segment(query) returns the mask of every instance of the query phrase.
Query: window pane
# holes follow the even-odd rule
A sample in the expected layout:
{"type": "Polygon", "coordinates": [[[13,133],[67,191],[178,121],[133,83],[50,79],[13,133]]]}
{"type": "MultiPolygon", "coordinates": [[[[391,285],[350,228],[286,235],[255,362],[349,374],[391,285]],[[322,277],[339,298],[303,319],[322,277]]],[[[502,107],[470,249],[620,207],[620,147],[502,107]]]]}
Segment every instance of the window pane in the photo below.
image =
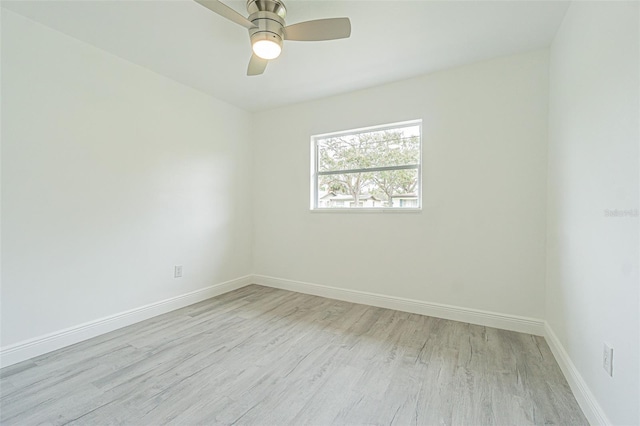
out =
{"type": "Polygon", "coordinates": [[[373,209],[380,208],[420,208],[421,144],[421,120],[384,125],[373,128],[353,130],[321,135],[312,137],[312,165],[313,169],[312,178],[313,184],[311,208],[325,208],[344,209],[365,208],[373,209]]]}
{"type": "Polygon", "coordinates": [[[420,143],[419,126],[413,126],[396,129],[390,129],[317,139],[318,159],[318,171],[322,172],[327,171],[352,170],[357,169],[406,165],[418,165],[420,160],[420,143]]]}
{"type": "Polygon", "coordinates": [[[318,176],[318,208],[419,208],[418,193],[418,182],[419,174],[417,168],[407,170],[397,170],[370,172],[335,174],[318,176]]]}

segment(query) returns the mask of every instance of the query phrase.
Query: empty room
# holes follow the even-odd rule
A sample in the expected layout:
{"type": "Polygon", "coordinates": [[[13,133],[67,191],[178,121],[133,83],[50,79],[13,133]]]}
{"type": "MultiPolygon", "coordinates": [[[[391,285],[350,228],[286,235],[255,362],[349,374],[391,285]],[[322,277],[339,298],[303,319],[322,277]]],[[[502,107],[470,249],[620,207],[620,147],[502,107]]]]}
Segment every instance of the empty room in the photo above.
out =
{"type": "Polygon", "coordinates": [[[1,0],[1,170],[0,425],[106,425],[640,425],[640,1],[108,0],[1,0]]]}

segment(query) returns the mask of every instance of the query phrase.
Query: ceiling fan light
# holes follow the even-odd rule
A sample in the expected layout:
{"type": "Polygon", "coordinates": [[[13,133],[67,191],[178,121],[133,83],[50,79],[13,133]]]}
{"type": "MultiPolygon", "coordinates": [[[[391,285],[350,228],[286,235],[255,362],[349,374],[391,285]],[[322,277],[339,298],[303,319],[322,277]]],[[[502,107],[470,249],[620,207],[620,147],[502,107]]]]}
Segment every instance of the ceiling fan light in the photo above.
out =
{"type": "Polygon", "coordinates": [[[280,54],[282,50],[281,46],[276,42],[271,40],[265,39],[261,39],[254,42],[252,46],[253,52],[259,57],[263,59],[269,60],[277,58],[280,54]]]}

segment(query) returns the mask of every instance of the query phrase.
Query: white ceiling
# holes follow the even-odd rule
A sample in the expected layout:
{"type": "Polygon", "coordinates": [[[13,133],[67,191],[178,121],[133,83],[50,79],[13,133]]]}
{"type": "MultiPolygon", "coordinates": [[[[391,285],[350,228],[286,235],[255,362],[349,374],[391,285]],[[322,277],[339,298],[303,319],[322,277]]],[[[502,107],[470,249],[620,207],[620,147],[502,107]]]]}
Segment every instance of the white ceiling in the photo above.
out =
{"type": "MultiPolygon", "coordinates": [[[[1,1],[4,7],[118,56],[246,110],[255,111],[356,90],[411,77],[459,65],[549,46],[563,18],[568,1],[399,1],[369,1],[287,0],[287,24],[313,19],[348,16],[352,23],[352,35],[350,39],[320,42],[286,42],[281,57],[271,62],[263,76],[246,77],[246,68],[251,52],[247,31],[242,27],[226,20],[191,0],[162,1],[158,0],[51,1],[1,1]]],[[[246,17],[245,2],[235,0],[225,2],[246,17]]]]}

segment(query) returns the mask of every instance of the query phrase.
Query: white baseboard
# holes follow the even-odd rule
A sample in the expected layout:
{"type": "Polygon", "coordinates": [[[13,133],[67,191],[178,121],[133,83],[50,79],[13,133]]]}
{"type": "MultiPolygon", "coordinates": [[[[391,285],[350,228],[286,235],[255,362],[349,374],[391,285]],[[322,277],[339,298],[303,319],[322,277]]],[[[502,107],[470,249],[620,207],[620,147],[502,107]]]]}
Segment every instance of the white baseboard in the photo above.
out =
{"type": "Polygon", "coordinates": [[[157,302],[65,329],[14,344],[0,349],[0,367],[5,367],[91,338],[189,305],[193,304],[230,291],[241,288],[252,283],[252,275],[245,276],[157,302]]]}
{"type": "Polygon", "coordinates": [[[253,283],[265,286],[308,294],[345,301],[441,318],[485,326],[543,336],[545,332],[543,320],[539,319],[504,314],[461,307],[409,299],[367,292],[351,290],[316,284],[290,280],[260,275],[253,275],[253,283]]]}
{"type": "Polygon", "coordinates": [[[595,397],[575,366],[558,338],[549,324],[545,320],[545,338],[569,385],[579,405],[587,419],[591,425],[611,425],[610,421],[598,403],[595,397]]]}

